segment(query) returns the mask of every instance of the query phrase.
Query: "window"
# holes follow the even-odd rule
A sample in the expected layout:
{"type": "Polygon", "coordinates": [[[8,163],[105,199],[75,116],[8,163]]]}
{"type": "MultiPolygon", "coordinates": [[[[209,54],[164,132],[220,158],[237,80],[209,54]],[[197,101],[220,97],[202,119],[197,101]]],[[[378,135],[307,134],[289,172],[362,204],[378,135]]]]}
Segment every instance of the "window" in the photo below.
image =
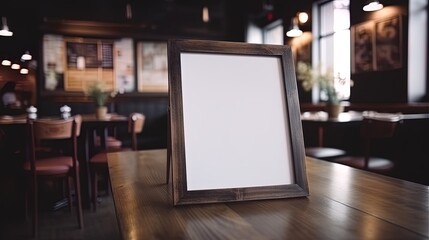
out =
{"type": "Polygon", "coordinates": [[[263,27],[259,27],[255,24],[251,23],[250,22],[247,29],[246,42],[249,43],[270,44],[283,45],[284,43],[284,38],[282,21],[283,20],[279,19],[263,27]]]}
{"type": "MultiPolygon", "coordinates": [[[[313,31],[315,38],[313,62],[313,66],[319,66],[322,72],[326,73],[331,70],[335,79],[335,88],[340,93],[340,97],[343,101],[349,99],[350,95],[350,25],[349,0],[330,0],[332,1],[327,1],[315,3],[313,13],[314,18],[313,31]]],[[[320,96],[320,100],[325,100],[324,96],[320,96]]]]}
{"type": "Polygon", "coordinates": [[[283,45],[284,40],[283,33],[283,28],[282,21],[280,20],[276,20],[278,21],[273,22],[265,27],[264,27],[263,31],[263,35],[264,43],[268,44],[272,44],[283,45]]]}

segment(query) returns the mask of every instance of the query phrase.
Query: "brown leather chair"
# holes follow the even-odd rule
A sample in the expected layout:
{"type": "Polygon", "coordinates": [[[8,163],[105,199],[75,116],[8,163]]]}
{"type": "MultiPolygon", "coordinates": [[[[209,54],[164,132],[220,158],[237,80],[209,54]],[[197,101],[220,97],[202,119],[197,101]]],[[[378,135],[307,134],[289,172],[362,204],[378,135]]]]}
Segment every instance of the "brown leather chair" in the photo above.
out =
{"type": "MultiPolygon", "coordinates": [[[[116,136],[107,136],[106,142],[107,146],[107,148],[121,148],[122,146],[122,141],[116,138],[116,136]]],[[[101,137],[96,135],[95,136],[95,142],[94,146],[99,148],[100,146],[101,148],[101,137]]]]}
{"type": "MultiPolygon", "coordinates": [[[[124,151],[138,150],[138,146],[137,135],[142,132],[145,121],[145,116],[140,113],[131,113],[128,118],[128,131],[131,135],[131,148],[108,148],[103,151],[96,154],[90,159],[91,177],[92,197],[94,210],[96,211],[97,207],[98,187],[98,178],[99,174],[104,174],[106,177],[106,181],[108,184],[108,176],[107,153],[111,152],[124,151]]],[[[108,189],[108,187],[105,188],[108,189]]]]}
{"type": "Polygon", "coordinates": [[[374,141],[390,138],[394,136],[398,123],[402,120],[399,114],[386,114],[371,112],[365,112],[363,118],[360,129],[360,134],[362,141],[362,155],[356,156],[345,156],[336,158],[332,161],[353,167],[384,174],[390,174],[394,171],[395,164],[393,160],[384,158],[376,157],[372,155],[373,145],[374,141]]]}
{"type": "Polygon", "coordinates": [[[77,156],[77,138],[80,134],[81,124],[82,120],[80,115],[75,116],[66,120],[60,119],[46,119],[28,120],[27,123],[29,135],[29,144],[28,161],[25,161],[23,166],[28,178],[30,184],[26,194],[26,211],[28,207],[28,193],[30,189],[32,194],[33,212],[33,236],[37,236],[38,222],[39,192],[38,190],[39,182],[43,180],[56,181],[60,180],[65,183],[68,190],[68,202],[70,210],[74,201],[72,199],[72,193],[70,178],[73,178],[73,187],[76,198],[75,200],[76,204],[77,217],[79,228],[83,228],[83,216],[81,202],[79,170],[79,164],[77,156]],[[46,144],[55,145],[56,153],[50,152],[50,156],[41,155],[37,153],[41,145],[46,144]]]}
{"type": "MultiPolygon", "coordinates": [[[[121,148],[123,143],[122,142],[121,140],[117,138],[116,130],[118,130],[115,128],[112,128],[108,129],[108,135],[106,139],[106,147],[110,149],[121,148]]],[[[95,147],[100,149],[102,144],[101,143],[101,137],[97,135],[97,133],[98,132],[94,131],[94,145],[95,147]]]]}

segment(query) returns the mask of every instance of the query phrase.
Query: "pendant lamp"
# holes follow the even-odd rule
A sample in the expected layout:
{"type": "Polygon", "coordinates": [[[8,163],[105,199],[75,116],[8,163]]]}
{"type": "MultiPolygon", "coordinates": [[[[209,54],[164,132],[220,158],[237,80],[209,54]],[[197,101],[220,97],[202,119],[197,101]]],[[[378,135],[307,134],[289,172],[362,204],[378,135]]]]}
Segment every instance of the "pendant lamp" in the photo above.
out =
{"type": "Polygon", "coordinates": [[[0,36],[12,36],[13,34],[13,32],[9,30],[9,27],[7,25],[7,21],[6,17],[2,17],[2,29],[0,31],[0,36]]]}
{"type": "Polygon", "coordinates": [[[286,33],[286,36],[291,37],[298,37],[302,35],[303,33],[301,29],[300,31],[298,24],[297,19],[298,18],[294,17],[291,22],[291,26],[290,30],[286,33]]]}
{"type": "Polygon", "coordinates": [[[364,11],[375,11],[379,10],[383,8],[383,4],[380,4],[378,0],[372,0],[368,2],[363,8],[364,11]]]}

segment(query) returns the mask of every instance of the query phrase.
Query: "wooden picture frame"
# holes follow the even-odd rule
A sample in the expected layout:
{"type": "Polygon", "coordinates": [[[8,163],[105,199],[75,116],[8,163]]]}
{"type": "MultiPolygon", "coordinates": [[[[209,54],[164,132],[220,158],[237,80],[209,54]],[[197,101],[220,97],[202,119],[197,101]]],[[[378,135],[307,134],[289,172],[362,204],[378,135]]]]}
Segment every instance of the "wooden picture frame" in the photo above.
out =
{"type": "Polygon", "coordinates": [[[305,167],[305,155],[297,87],[292,55],[290,47],[282,45],[269,45],[199,40],[170,40],[168,44],[169,76],[169,159],[172,163],[173,174],[172,181],[174,205],[286,198],[309,196],[309,191],[305,167]]]}
{"type": "Polygon", "coordinates": [[[375,52],[376,70],[381,71],[397,69],[402,67],[402,19],[400,15],[398,15],[393,17],[376,21],[375,24],[375,52]]]}

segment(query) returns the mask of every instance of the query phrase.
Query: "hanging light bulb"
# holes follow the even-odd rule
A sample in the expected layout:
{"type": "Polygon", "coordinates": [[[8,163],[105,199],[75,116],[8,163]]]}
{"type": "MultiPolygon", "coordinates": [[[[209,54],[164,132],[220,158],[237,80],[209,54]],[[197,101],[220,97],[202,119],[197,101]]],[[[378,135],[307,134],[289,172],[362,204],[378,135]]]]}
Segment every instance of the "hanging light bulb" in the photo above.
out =
{"type": "Polygon", "coordinates": [[[202,12],[202,19],[204,23],[205,23],[209,22],[210,18],[209,20],[209,11],[207,6],[204,6],[202,12]]]}
{"type": "Polygon", "coordinates": [[[375,11],[379,10],[383,8],[383,4],[380,4],[378,0],[374,0],[370,1],[367,5],[366,4],[363,8],[364,11],[375,11]]]}
{"type": "Polygon", "coordinates": [[[307,13],[305,12],[299,12],[298,14],[298,18],[300,23],[305,23],[307,22],[309,17],[307,13]]]}
{"type": "Polygon", "coordinates": [[[30,55],[29,51],[27,51],[21,56],[21,60],[26,61],[31,60],[32,59],[32,55],[30,55]]]}
{"type": "Polygon", "coordinates": [[[286,36],[291,37],[298,37],[302,35],[303,33],[299,28],[298,24],[297,20],[298,21],[296,17],[294,17],[291,22],[291,26],[290,30],[286,33],[286,36]]]}
{"type": "Polygon", "coordinates": [[[24,75],[29,73],[29,70],[25,68],[21,68],[20,71],[20,73],[24,75]]]}
{"type": "Polygon", "coordinates": [[[8,25],[7,27],[7,22],[6,17],[2,17],[2,29],[0,31],[0,36],[13,36],[13,32],[9,30],[8,25]]]}
{"type": "Polygon", "coordinates": [[[132,19],[132,8],[130,3],[127,3],[126,6],[126,18],[128,19],[132,19]]]}
{"type": "Polygon", "coordinates": [[[15,69],[16,70],[21,68],[22,67],[18,64],[12,64],[11,67],[11,69],[15,69]]]}
{"type": "Polygon", "coordinates": [[[1,61],[3,62],[1,64],[4,66],[11,66],[11,64],[12,64],[10,60],[5,59],[1,61]]]}

